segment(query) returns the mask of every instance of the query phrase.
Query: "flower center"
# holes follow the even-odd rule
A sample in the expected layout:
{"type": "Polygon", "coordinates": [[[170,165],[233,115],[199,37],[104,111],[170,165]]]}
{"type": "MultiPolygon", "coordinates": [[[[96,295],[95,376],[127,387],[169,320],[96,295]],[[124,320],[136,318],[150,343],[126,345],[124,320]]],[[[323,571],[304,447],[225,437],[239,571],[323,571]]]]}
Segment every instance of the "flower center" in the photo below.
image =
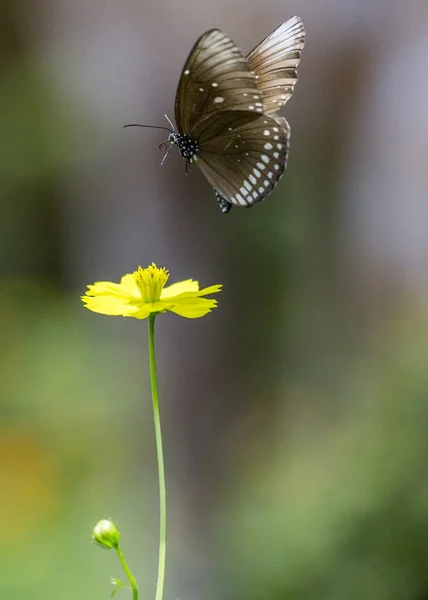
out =
{"type": "Polygon", "coordinates": [[[147,303],[152,303],[160,300],[162,290],[164,287],[169,277],[169,274],[166,268],[159,268],[153,263],[151,265],[144,269],[140,266],[133,274],[136,283],[141,293],[142,300],[147,303]]]}

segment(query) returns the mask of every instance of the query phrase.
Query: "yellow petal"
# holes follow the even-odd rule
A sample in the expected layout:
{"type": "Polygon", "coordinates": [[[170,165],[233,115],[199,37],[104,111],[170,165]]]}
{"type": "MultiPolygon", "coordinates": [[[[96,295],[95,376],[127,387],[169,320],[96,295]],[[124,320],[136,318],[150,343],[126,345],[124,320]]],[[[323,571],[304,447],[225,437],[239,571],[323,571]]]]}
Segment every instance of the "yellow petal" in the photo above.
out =
{"type": "Polygon", "coordinates": [[[205,288],[201,290],[193,291],[184,291],[178,294],[173,297],[171,297],[171,301],[175,302],[181,299],[192,298],[196,298],[200,297],[221,291],[222,285],[216,285],[205,288]]]}
{"type": "Polygon", "coordinates": [[[203,289],[199,291],[198,296],[207,295],[220,292],[223,286],[221,285],[223,284],[217,284],[203,289]]]}
{"type": "Polygon", "coordinates": [[[161,294],[161,299],[170,298],[177,295],[188,292],[197,292],[199,289],[199,283],[191,279],[187,280],[181,281],[164,288],[161,294]]]}
{"type": "Polygon", "coordinates": [[[152,303],[146,303],[138,306],[137,310],[134,314],[128,315],[134,317],[138,319],[143,319],[147,318],[151,314],[155,314],[164,312],[170,308],[171,304],[169,303],[156,302],[152,303]]]}
{"type": "Polygon", "coordinates": [[[141,292],[138,286],[134,276],[131,274],[125,274],[121,279],[121,286],[128,294],[134,298],[141,298],[141,292]]]}
{"type": "Polygon", "coordinates": [[[130,305],[126,299],[121,298],[110,295],[99,295],[95,297],[87,296],[82,296],[82,300],[86,308],[94,312],[107,315],[115,315],[130,316],[138,310],[138,306],[130,305]]]}
{"type": "Polygon", "coordinates": [[[126,291],[121,284],[113,283],[111,282],[101,281],[88,286],[88,289],[86,293],[88,295],[94,296],[104,294],[115,295],[119,295],[126,296],[127,292],[126,291]]]}
{"type": "Polygon", "coordinates": [[[213,299],[199,298],[179,298],[174,301],[174,305],[168,308],[168,310],[186,318],[197,318],[205,315],[217,306],[217,301],[213,299]]]}
{"type": "Polygon", "coordinates": [[[221,291],[221,285],[216,285],[205,289],[194,292],[185,292],[178,295],[172,298],[171,297],[171,301],[176,302],[186,301],[188,299],[197,299],[206,295],[214,293],[221,291]]]}
{"type": "Polygon", "coordinates": [[[177,305],[169,309],[169,311],[186,318],[199,318],[204,316],[210,312],[215,305],[211,307],[198,305],[197,306],[181,305],[177,305]]]}

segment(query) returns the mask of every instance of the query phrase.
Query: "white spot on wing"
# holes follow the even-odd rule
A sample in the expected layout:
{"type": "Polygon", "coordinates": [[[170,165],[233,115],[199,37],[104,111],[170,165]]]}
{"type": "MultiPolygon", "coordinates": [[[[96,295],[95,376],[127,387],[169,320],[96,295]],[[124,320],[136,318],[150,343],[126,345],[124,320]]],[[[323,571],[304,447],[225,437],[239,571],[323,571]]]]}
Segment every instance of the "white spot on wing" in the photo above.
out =
{"type": "Polygon", "coordinates": [[[281,150],[282,148],[282,144],[278,143],[277,145],[277,149],[281,150]]]}
{"type": "Polygon", "coordinates": [[[246,187],[248,191],[251,191],[252,189],[252,187],[250,183],[249,183],[246,179],[243,183],[245,187],[246,187]]]}
{"type": "Polygon", "coordinates": [[[212,87],[215,87],[213,88],[218,87],[218,83],[212,83],[212,85],[211,83],[212,87]]]}
{"type": "Polygon", "coordinates": [[[274,158],[279,158],[279,153],[278,152],[274,152],[273,154],[274,158]]]}
{"type": "Polygon", "coordinates": [[[274,169],[278,171],[280,168],[278,164],[275,164],[274,167],[274,169]]]}
{"type": "Polygon", "coordinates": [[[264,189],[263,187],[259,187],[259,190],[258,190],[260,194],[263,194],[264,193],[264,189]]]}
{"type": "Polygon", "coordinates": [[[261,177],[261,173],[258,169],[254,168],[253,167],[253,172],[258,178],[261,177]]]}
{"type": "Polygon", "coordinates": [[[273,131],[277,133],[279,132],[279,129],[277,127],[273,127],[273,131]]]}
{"type": "Polygon", "coordinates": [[[190,72],[187,68],[184,72],[184,75],[189,75],[190,73],[190,72]]]}
{"type": "Polygon", "coordinates": [[[265,129],[263,133],[265,136],[269,136],[270,135],[270,131],[269,129],[265,129]]]}
{"type": "Polygon", "coordinates": [[[246,205],[246,201],[244,199],[240,194],[236,194],[236,199],[240,205],[244,206],[246,205]]]}
{"type": "Polygon", "coordinates": [[[255,190],[252,194],[252,196],[255,200],[256,198],[257,200],[258,194],[255,190]]]}
{"type": "Polygon", "coordinates": [[[214,98],[213,102],[219,104],[217,103],[221,103],[224,102],[224,98],[220,96],[214,98]]]}
{"type": "Polygon", "coordinates": [[[245,187],[241,187],[240,190],[240,192],[244,197],[248,195],[248,191],[245,187]]]}
{"type": "Polygon", "coordinates": [[[251,182],[251,183],[256,184],[257,182],[256,178],[251,174],[250,173],[249,178],[251,182]]]}
{"type": "Polygon", "coordinates": [[[274,140],[279,140],[279,136],[277,135],[272,136],[274,137],[274,140]]]}
{"type": "Polygon", "coordinates": [[[268,178],[272,179],[273,177],[273,172],[268,172],[268,175],[267,173],[268,178]]]}
{"type": "Polygon", "coordinates": [[[269,143],[265,143],[264,145],[264,149],[267,150],[271,150],[273,148],[272,144],[268,142],[269,143]]]}
{"type": "Polygon", "coordinates": [[[254,110],[255,108],[255,106],[253,105],[249,105],[248,108],[250,110],[254,110]]]}
{"type": "Polygon", "coordinates": [[[265,170],[265,165],[263,163],[259,162],[256,163],[258,168],[263,170],[264,168],[265,170]]]}
{"type": "Polygon", "coordinates": [[[267,179],[263,181],[263,185],[266,187],[270,186],[269,185],[269,181],[267,179]]]}
{"type": "Polygon", "coordinates": [[[261,158],[267,165],[269,162],[269,157],[267,155],[263,154],[262,153],[261,158]]]}

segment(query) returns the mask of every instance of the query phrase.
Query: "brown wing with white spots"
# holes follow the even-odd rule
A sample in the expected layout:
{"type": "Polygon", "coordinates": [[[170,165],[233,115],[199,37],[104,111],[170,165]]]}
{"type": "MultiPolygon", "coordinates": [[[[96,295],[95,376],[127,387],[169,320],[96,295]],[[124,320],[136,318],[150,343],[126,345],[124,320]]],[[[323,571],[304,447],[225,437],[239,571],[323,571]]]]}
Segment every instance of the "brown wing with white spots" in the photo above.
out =
{"type": "Polygon", "coordinates": [[[226,110],[249,111],[250,115],[255,114],[250,118],[256,118],[256,113],[263,113],[264,107],[261,94],[257,87],[255,76],[241,50],[221,31],[215,29],[207,32],[199,38],[190,53],[182,72],[177,90],[175,104],[175,115],[177,127],[180,134],[187,134],[197,139],[194,131],[203,120],[226,110]]]}
{"type": "Polygon", "coordinates": [[[287,161],[289,145],[289,127],[287,121],[281,117],[272,118],[266,115],[261,115],[251,122],[248,121],[248,113],[231,112],[221,114],[220,122],[223,128],[212,135],[216,123],[210,125],[200,136],[200,152],[195,161],[210,183],[226,201],[237,206],[247,207],[267,197],[283,174],[287,161]]]}
{"type": "Polygon", "coordinates": [[[278,111],[290,98],[297,80],[297,68],[300,62],[305,40],[305,33],[302,21],[299,17],[294,16],[276,29],[270,34],[246,56],[251,68],[255,73],[257,80],[257,87],[262,94],[265,107],[265,114],[272,114],[278,111]]]}

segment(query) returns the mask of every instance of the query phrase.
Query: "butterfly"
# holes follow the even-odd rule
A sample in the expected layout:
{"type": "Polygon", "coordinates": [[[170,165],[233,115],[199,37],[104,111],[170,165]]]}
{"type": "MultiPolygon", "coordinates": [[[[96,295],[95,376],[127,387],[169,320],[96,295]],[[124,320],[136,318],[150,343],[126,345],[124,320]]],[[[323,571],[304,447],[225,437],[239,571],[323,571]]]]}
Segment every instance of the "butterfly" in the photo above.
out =
{"type": "Polygon", "coordinates": [[[172,128],[161,128],[170,132],[168,140],[159,146],[166,151],[163,162],[173,146],[177,146],[187,166],[197,165],[213,188],[221,211],[226,214],[232,206],[249,207],[267,197],[284,173],[289,151],[290,128],[286,119],[277,113],[290,98],[297,80],[297,71],[305,39],[305,34],[301,18],[294,16],[274,30],[245,57],[241,50],[219,29],[209,30],[198,39],[186,60],[177,88],[175,106],[176,131],[167,116],[172,128]]]}

